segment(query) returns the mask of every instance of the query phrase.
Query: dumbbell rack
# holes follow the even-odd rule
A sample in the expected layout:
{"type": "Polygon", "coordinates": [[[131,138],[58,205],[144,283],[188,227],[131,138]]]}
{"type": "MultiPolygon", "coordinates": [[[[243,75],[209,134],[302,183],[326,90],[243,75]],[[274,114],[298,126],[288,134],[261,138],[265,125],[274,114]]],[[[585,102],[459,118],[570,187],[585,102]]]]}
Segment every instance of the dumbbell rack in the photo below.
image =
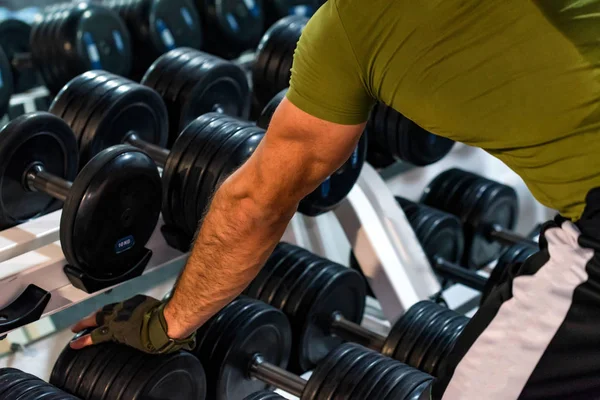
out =
{"type": "MultiPolygon", "coordinates": [[[[359,182],[348,198],[335,212],[349,239],[359,260],[365,267],[365,273],[378,297],[386,319],[393,321],[414,303],[439,291],[439,286],[429,267],[423,251],[416,251],[420,246],[404,215],[376,171],[369,166],[365,166],[359,182]]],[[[0,315],[33,284],[51,297],[45,306],[39,298],[36,311],[31,311],[33,320],[50,315],[95,296],[102,292],[87,293],[74,287],[62,270],[66,263],[59,242],[60,210],[0,232],[0,315]]],[[[168,246],[160,231],[161,221],[147,245],[154,253],[144,275],[165,267],[183,267],[187,255],[168,246]]],[[[302,245],[302,236],[297,223],[292,223],[286,234],[289,240],[291,231],[292,242],[302,245]]],[[[18,326],[6,328],[6,320],[0,319],[0,333],[8,333],[18,326]]]]}

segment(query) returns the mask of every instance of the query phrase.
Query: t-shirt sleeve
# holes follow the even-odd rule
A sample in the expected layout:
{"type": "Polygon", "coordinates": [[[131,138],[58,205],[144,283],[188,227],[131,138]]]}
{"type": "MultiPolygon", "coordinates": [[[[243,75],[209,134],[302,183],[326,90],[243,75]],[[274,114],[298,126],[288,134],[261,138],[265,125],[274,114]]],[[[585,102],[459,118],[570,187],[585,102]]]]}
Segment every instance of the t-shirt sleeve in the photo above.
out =
{"type": "Polygon", "coordinates": [[[330,122],[347,125],[359,124],[366,121],[374,101],[365,84],[364,74],[347,35],[334,0],[330,0],[317,11],[304,29],[295,51],[291,77],[287,98],[297,107],[313,116],[330,122]]]}

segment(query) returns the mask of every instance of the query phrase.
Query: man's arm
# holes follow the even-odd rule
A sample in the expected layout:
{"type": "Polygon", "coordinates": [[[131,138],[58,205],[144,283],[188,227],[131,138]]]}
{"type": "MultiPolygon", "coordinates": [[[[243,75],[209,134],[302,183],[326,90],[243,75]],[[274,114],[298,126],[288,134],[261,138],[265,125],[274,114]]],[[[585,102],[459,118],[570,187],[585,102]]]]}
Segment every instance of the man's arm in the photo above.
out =
{"type": "Polygon", "coordinates": [[[253,155],[243,166],[226,180],[216,193],[198,235],[187,264],[171,299],[164,311],[169,336],[173,338],[187,337],[220,309],[243,291],[256,275],[282,236],[301,199],[312,191],[348,159],[355,147],[364,129],[364,125],[340,125],[315,118],[296,107],[288,100],[284,100],[274,115],[265,137],[253,155]]]}

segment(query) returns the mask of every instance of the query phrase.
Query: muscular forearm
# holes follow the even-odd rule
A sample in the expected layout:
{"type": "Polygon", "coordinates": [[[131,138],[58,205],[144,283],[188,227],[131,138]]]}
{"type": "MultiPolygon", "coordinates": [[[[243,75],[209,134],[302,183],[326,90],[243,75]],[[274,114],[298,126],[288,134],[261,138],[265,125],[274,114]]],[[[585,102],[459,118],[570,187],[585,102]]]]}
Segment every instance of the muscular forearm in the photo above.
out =
{"type": "Polygon", "coordinates": [[[256,275],[281,237],[297,206],[295,202],[271,204],[267,201],[257,199],[246,171],[240,171],[228,179],[217,192],[193,247],[190,257],[171,300],[165,309],[165,316],[169,329],[169,336],[173,338],[182,338],[190,334],[235,297],[240,294],[256,275]]]}

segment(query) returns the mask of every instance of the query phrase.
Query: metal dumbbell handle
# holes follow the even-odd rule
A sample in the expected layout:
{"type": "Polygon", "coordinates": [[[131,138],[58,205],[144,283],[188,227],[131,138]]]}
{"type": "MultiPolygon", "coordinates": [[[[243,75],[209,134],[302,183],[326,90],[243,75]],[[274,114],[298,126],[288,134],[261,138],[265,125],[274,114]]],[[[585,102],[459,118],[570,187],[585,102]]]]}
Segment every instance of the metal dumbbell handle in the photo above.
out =
{"type": "Polygon", "coordinates": [[[129,132],[125,139],[123,143],[129,144],[135,147],[144,151],[154,160],[156,164],[162,168],[165,166],[170,153],[169,150],[163,148],[149,143],[143,140],[134,132],[129,132]]]}
{"type": "Polygon", "coordinates": [[[475,272],[450,262],[440,257],[436,257],[433,267],[437,274],[443,277],[462,284],[478,291],[484,291],[488,279],[480,275],[475,272]]]}
{"type": "Polygon", "coordinates": [[[505,229],[501,226],[497,224],[493,224],[488,229],[488,236],[493,239],[502,244],[509,245],[520,244],[520,243],[537,247],[538,243],[526,237],[517,234],[511,231],[505,229]]]}
{"type": "Polygon", "coordinates": [[[27,171],[24,178],[26,187],[32,191],[37,191],[45,193],[55,198],[64,202],[66,200],[72,185],[72,183],[50,173],[45,170],[42,164],[35,163],[27,171]]]}
{"type": "Polygon", "coordinates": [[[347,341],[357,343],[376,351],[380,352],[382,349],[386,340],[386,337],[375,332],[373,332],[365,328],[360,325],[346,319],[344,317],[341,313],[335,312],[332,316],[330,327],[330,331],[335,335],[347,341]]]}
{"type": "Polygon", "coordinates": [[[277,388],[285,391],[297,397],[301,397],[306,385],[307,381],[298,376],[270,363],[266,362],[260,354],[255,354],[251,361],[249,374],[251,377],[266,383],[277,388]]]}

